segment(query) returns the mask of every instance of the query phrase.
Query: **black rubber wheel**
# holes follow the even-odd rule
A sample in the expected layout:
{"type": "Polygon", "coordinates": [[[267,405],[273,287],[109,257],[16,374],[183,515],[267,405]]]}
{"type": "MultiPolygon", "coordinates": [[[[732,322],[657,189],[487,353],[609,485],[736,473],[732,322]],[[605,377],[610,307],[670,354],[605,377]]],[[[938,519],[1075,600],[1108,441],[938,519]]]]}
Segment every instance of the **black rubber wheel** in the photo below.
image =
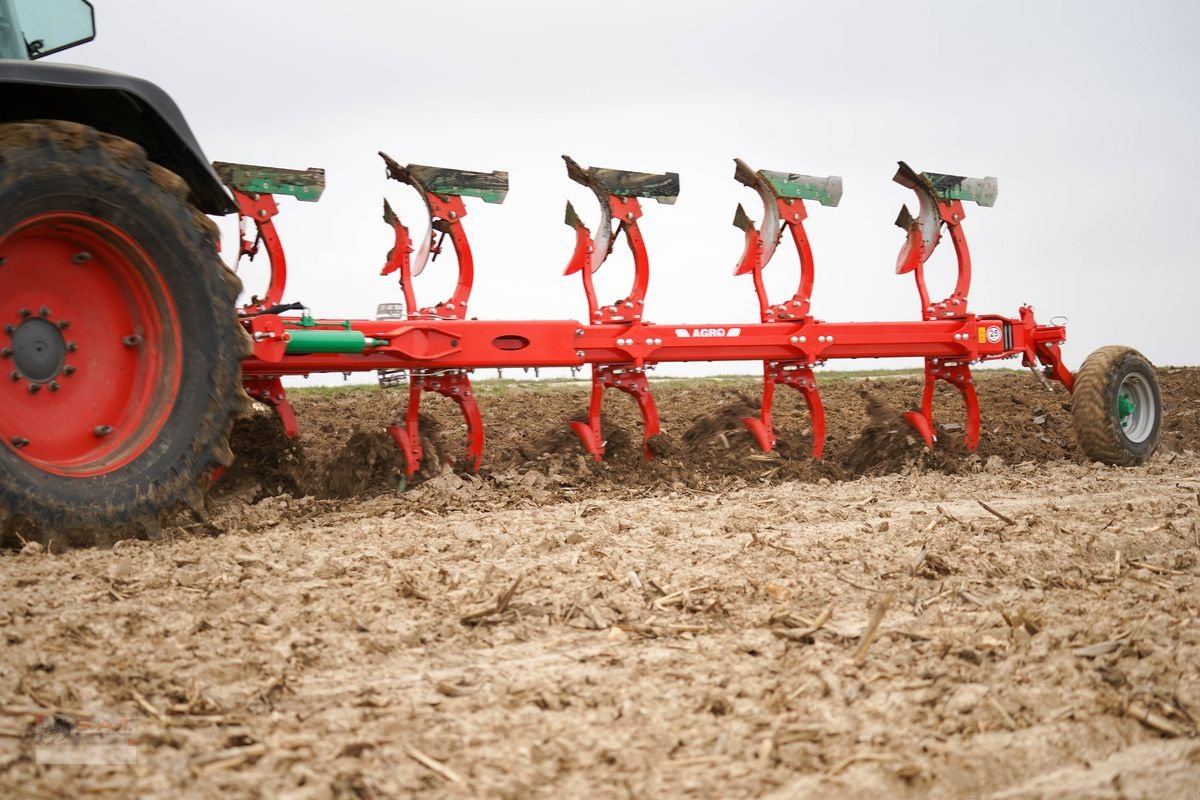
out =
{"type": "Polygon", "coordinates": [[[1162,415],[1161,394],[1153,365],[1139,351],[1123,346],[1107,346],[1092,352],[1076,374],[1072,400],[1073,423],[1079,445],[1090,459],[1113,465],[1130,466],[1141,464],[1154,453],[1159,441],[1162,415]]]}
{"type": "Polygon", "coordinates": [[[0,124],[0,414],[0,542],[10,545],[33,536],[52,542],[94,543],[153,530],[181,506],[199,507],[216,468],[232,463],[228,439],[234,417],[248,404],[241,386],[241,361],[251,346],[234,313],[241,282],[219,260],[216,225],[189,204],[186,182],[148,159],[141,146],[82,125],[56,121],[0,124]]]}

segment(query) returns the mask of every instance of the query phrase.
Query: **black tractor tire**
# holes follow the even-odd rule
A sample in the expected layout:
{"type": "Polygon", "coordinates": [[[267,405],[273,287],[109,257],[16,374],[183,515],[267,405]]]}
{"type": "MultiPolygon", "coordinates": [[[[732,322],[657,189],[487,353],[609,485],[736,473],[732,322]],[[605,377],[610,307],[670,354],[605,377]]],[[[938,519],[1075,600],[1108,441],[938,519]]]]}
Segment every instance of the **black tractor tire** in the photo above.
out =
{"type": "Polygon", "coordinates": [[[1162,411],[1161,394],[1153,365],[1137,350],[1122,346],[1106,346],[1090,354],[1076,374],[1072,397],[1073,422],[1078,443],[1089,459],[1116,466],[1135,466],[1141,464],[1155,452],[1160,438],[1162,411]]]}
{"type": "Polygon", "coordinates": [[[6,345],[0,365],[0,542],[9,547],[29,539],[58,544],[94,544],[155,531],[164,519],[184,507],[198,508],[216,470],[233,462],[228,440],[234,417],[249,406],[241,382],[241,362],[252,346],[235,313],[241,282],[220,260],[216,224],[188,203],[189,188],[180,177],[149,160],[140,145],[79,124],[57,121],[0,124],[0,346],[6,345]],[[121,425],[100,425],[79,410],[104,406],[121,425]],[[80,296],[91,280],[105,292],[80,296]],[[57,443],[39,455],[38,440],[57,443]],[[51,299],[39,312],[39,294],[51,299]],[[20,419],[30,430],[13,431],[20,419]],[[56,297],[63,308],[49,308],[56,297]]]}

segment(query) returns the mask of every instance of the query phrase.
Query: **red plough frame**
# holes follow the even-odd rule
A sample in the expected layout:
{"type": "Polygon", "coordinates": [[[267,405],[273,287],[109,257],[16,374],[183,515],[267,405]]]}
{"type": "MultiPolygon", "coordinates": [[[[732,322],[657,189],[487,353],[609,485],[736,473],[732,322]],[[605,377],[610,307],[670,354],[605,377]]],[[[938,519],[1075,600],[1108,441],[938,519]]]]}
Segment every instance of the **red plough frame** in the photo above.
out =
{"type": "Polygon", "coordinates": [[[995,200],[995,180],[915,172],[902,162],[894,180],[916,192],[920,207],[915,217],[904,207],[896,224],[907,232],[895,271],[914,275],[923,317],[918,321],[846,323],[820,321],[809,313],[815,276],[813,256],[805,229],[805,198],[836,206],[841,194],[841,179],[754,170],[738,159],[734,178],[757,191],[765,207],[762,225],[756,225],[739,205],[734,222],[745,233],[745,248],[734,274],[751,274],[761,310],[759,323],[651,324],[643,318],[650,263],[639,226],[641,197],[671,204],[678,192],[678,177],[582,167],[567,157],[568,176],[595,192],[602,211],[594,236],[568,203],[565,222],[575,230],[575,248],[565,273],[581,275],[588,306],[588,320],[510,321],[466,319],[475,266],[463,223],[466,195],[499,202],[507,188],[506,173],[464,173],[410,165],[404,168],[384,154],[389,176],[415,187],[426,203],[432,227],[415,256],[409,232],[385,202],[384,217],[397,239],[382,274],[398,273],[406,302],[407,320],[334,320],[282,315],[285,284],[285,256],[271,218],[279,211],[271,194],[231,186],[245,222],[254,223],[256,242],[242,241],[241,253],[252,256],[262,242],[272,266],[268,290],[241,309],[243,323],[255,340],[255,352],[243,365],[247,393],[275,408],[289,436],[297,434],[296,422],[280,379],[288,375],[403,369],[410,370],[409,405],[404,421],[387,429],[404,454],[408,476],[415,474],[422,458],[418,422],[421,397],[426,391],[446,396],[460,407],[467,425],[466,463],[478,469],[484,450],[484,428],[468,375],[475,368],[592,366],[592,393],[587,422],[570,423],[587,451],[599,460],[604,454],[601,412],[604,389],[614,388],[633,396],[643,416],[646,457],[651,457],[659,420],[645,368],[663,362],[762,360],[764,377],[761,415],[743,420],[764,452],[774,449],[772,409],[775,386],[793,387],[804,397],[812,419],[812,456],[821,458],[825,435],[824,414],[813,368],[835,358],[923,357],[926,383],[919,409],[905,416],[930,447],[934,443],[933,402],[936,381],[943,380],[960,391],[967,410],[965,446],[974,451],[980,440],[980,414],[970,364],[1020,356],[1025,367],[1043,366],[1045,375],[1073,388],[1073,374],[1062,364],[1060,348],[1066,337],[1065,326],[1037,324],[1029,305],[1012,317],[970,311],[971,260],[963,228],[964,200],[990,206],[995,200]],[[418,304],[413,282],[449,236],[460,271],[452,297],[431,307],[418,304]],[[613,303],[598,303],[591,279],[623,233],[635,264],[629,293],[613,303]],[[791,297],[772,303],[761,276],[787,229],[800,261],[799,285],[791,297]],[[955,290],[944,300],[930,299],[923,269],[945,230],[958,257],[955,290]],[[342,353],[311,344],[324,332],[342,337],[351,332],[365,343],[342,353]]]}

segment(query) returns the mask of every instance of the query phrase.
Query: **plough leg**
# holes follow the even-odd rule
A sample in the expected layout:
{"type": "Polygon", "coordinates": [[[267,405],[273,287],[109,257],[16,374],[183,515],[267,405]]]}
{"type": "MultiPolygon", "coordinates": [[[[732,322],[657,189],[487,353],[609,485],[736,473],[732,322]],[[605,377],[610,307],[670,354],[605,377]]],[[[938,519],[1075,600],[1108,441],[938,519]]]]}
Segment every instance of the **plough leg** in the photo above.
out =
{"type": "Polygon", "coordinates": [[[420,402],[422,391],[421,379],[414,374],[409,385],[409,398],[404,425],[390,425],[386,430],[400,449],[405,461],[405,474],[407,479],[411,479],[419,470],[423,457],[423,448],[420,443],[419,424],[420,402]]]}
{"type": "Polygon", "coordinates": [[[936,382],[942,380],[957,388],[963,397],[966,410],[966,422],[964,440],[964,446],[969,452],[973,452],[978,448],[981,428],[981,413],[972,375],[968,365],[939,363],[938,359],[926,359],[924,388],[921,414],[917,415],[913,412],[907,412],[904,417],[925,439],[927,446],[931,447],[934,440],[933,404],[936,382]]]}
{"type": "Polygon", "coordinates": [[[279,419],[285,433],[290,438],[295,438],[298,434],[298,425],[294,411],[279,377],[271,378],[253,378],[244,380],[244,388],[250,397],[272,407],[279,419]]]}
{"type": "Polygon", "coordinates": [[[415,371],[410,378],[409,399],[404,426],[394,425],[388,427],[387,431],[401,450],[405,460],[405,476],[411,479],[420,468],[424,454],[419,431],[420,405],[422,393],[427,391],[437,393],[454,401],[463,415],[467,430],[466,459],[472,471],[478,471],[483,454],[485,438],[482,418],[468,377],[465,371],[427,373],[415,371]]]}
{"type": "Polygon", "coordinates": [[[772,414],[775,384],[780,384],[792,387],[800,392],[806,403],[810,416],[813,440],[811,450],[812,457],[818,460],[822,457],[825,440],[825,417],[818,387],[811,369],[806,365],[766,362],[764,368],[763,399],[760,418],[746,417],[742,420],[764,452],[771,452],[777,443],[773,429],[772,414]]]}
{"type": "Polygon", "coordinates": [[[601,412],[604,388],[616,388],[634,397],[643,418],[644,442],[643,456],[647,459],[653,458],[655,454],[650,443],[651,439],[660,433],[660,424],[657,410],[644,371],[635,367],[598,365],[593,371],[591,400],[587,422],[574,421],[569,424],[580,439],[586,451],[597,461],[601,461],[606,450],[601,428],[601,412]]]}

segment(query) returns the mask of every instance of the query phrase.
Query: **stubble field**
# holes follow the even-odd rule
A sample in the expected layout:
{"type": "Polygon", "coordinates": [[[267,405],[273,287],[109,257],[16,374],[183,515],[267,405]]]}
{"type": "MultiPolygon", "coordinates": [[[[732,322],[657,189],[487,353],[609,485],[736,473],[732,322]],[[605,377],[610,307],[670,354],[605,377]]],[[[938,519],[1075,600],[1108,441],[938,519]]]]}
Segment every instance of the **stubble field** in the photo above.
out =
{"type": "Polygon", "coordinates": [[[402,409],[403,393],[367,390],[299,396],[300,441],[288,444],[265,413],[241,424],[234,445],[240,459],[209,499],[206,512],[182,517],[155,538],[58,552],[38,541],[0,554],[0,794],[16,797],[78,796],[367,798],[374,797],[1196,797],[1200,786],[1200,369],[1164,369],[1164,443],[1148,465],[1125,469],[1087,463],[1073,443],[1068,394],[1047,391],[1025,373],[981,377],[985,438],[977,455],[962,453],[958,400],[938,394],[948,424],[934,453],[925,453],[889,409],[908,407],[920,394],[915,378],[831,381],[824,392],[831,427],[825,462],[810,461],[802,403],[787,397],[777,420],[783,442],[778,457],[759,454],[737,421],[754,394],[753,381],[679,382],[656,388],[663,419],[662,458],[643,463],[632,401],[613,397],[608,462],[591,463],[564,428],[585,404],[582,384],[480,392],[489,441],[480,477],[454,470],[463,429],[448,404],[430,403],[429,448],[445,466],[398,493],[397,453],[380,432],[402,409]],[[130,766],[45,766],[33,761],[35,718],[122,715],[136,720],[137,764],[130,766]]]}

